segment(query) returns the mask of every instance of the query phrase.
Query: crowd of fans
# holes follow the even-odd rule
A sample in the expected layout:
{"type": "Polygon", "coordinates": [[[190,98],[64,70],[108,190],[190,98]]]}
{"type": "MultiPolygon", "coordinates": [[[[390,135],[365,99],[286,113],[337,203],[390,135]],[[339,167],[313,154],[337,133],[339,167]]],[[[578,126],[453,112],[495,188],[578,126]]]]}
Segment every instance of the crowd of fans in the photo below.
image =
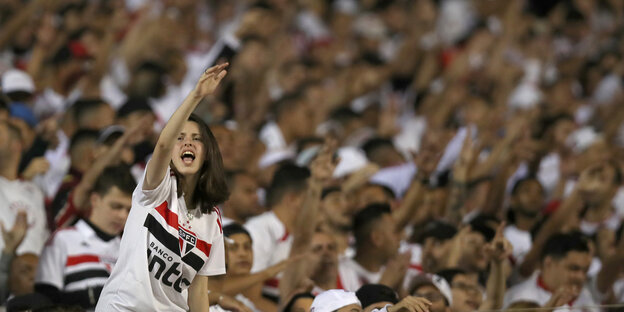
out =
{"type": "MultiPolygon", "coordinates": [[[[546,308],[551,310],[598,311],[621,309],[624,302],[624,178],[624,88],[624,0],[265,0],[0,0],[0,224],[2,228],[0,268],[0,304],[9,310],[72,311],[93,310],[118,256],[120,240],[136,187],[163,126],[208,66],[229,62],[228,74],[214,96],[203,100],[195,113],[208,123],[217,140],[227,174],[229,198],[219,206],[225,240],[227,274],[209,279],[210,303],[213,311],[404,311],[459,312],[546,308]]],[[[176,284],[171,271],[152,260],[149,264],[165,282],[176,284]]],[[[179,250],[153,250],[161,258],[190,249],[181,241],[179,250]]]]}

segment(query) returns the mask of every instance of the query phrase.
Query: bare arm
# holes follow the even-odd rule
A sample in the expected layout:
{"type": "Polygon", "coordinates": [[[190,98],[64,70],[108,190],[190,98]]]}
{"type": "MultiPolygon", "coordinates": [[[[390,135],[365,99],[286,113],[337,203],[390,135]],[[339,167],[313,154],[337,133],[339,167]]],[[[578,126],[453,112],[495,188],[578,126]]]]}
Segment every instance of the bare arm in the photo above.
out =
{"type": "Polygon", "coordinates": [[[480,306],[479,311],[485,311],[502,309],[506,287],[505,263],[512,252],[512,244],[503,236],[503,230],[505,225],[504,221],[498,226],[495,238],[485,247],[485,251],[491,260],[490,261],[490,270],[488,280],[486,284],[486,298],[480,306]]]}
{"type": "Polygon", "coordinates": [[[225,63],[210,68],[206,70],[195,87],[186,98],[174,113],[163,129],[158,140],[151,160],[147,166],[143,190],[151,190],[157,187],[164,177],[171,158],[171,153],[175,144],[175,140],[181,131],[186,121],[202,99],[206,96],[213,93],[220,82],[224,78],[227,73],[225,69],[229,64],[225,63]]]}
{"type": "Polygon", "coordinates": [[[136,134],[141,128],[141,123],[138,123],[126,131],[105,154],[99,157],[85,173],[79,184],[75,187],[73,196],[74,206],[80,211],[87,207],[89,195],[97,179],[110,164],[119,157],[123,148],[128,142],[128,140],[136,134]]]}
{"type": "MultiPolygon", "coordinates": [[[[303,254],[306,252],[311,242],[315,229],[322,188],[325,182],[330,179],[337,164],[337,160],[333,159],[333,155],[335,151],[336,142],[331,141],[325,143],[319,154],[310,166],[312,174],[309,182],[308,189],[302,208],[297,217],[296,222],[293,245],[291,251],[291,257],[303,254]]],[[[308,262],[302,259],[293,261],[286,269],[283,277],[280,283],[280,292],[285,295],[289,295],[292,291],[298,287],[301,282],[309,273],[306,269],[308,262]]]]}
{"type": "MultiPolygon", "coordinates": [[[[273,277],[282,271],[292,261],[288,260],[285,260],[262,271],[255,273],[242,276],[227,276],[219,286],[213,288],[218,288],[218,290],[225,294],[233,296],[243,292],[250,288],[263,283],[264,281],[273,277]]],[[[211,290],[217,291],[211,287],[211,290]]]]}
{"type": "Polygon", "coordinates": [[[196,275],[188,289],[188,304],[191,312],[209,312],[209,305],[208,282],[208,276],[196,275]]]}
{"type": "Polygon", "coordinates": [[[598,291],[603,294],[608,293],[612,286],[615,281],[619,278],[620,274],[624,268],[624,233],[619,239],[615,254],[614,254],[609,257],[604,261],[601,269],[597,276],[596,286],[598,291]]]}
{"type": "Polygon", "coordinates": [[[546,242],[551,236],[559,231],[569,217],[577,213],[583,204],[577,189],[571,195],[567,197],[550,219],[544,223],[535,238],[532,247],[525,257],[519,268],[519,271],[521,275],[526,277],[532,274],[538,264],[541,252],[546,242]]]}

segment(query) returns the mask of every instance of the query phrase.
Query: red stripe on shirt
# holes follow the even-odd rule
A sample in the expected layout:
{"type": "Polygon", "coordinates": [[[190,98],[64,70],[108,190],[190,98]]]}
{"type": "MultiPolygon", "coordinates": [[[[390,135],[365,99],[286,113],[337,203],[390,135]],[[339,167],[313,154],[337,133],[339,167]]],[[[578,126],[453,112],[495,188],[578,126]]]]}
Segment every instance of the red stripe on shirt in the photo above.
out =
{"type": "Polygon", "coordinates": [[[84,255],[68,256],[66,262],[66,266],[71,266],[80,264],[85,263],[91,263],[95,262],[96,263],[100,262],[100,260],[99,256],[95,255],[87,254],[82,254],[84,255]]]}
{"type": "Polygon", "coordinates": [[[165,220],[167,224],[177,230],[178,230],[179,225],[178,224],[178,215],[170,210],[168,208],[168,204],[165,200],[162,204],[155,208],[155,209],[165,220]]]}
{"type": "Polygon", "coordinates": [[[411,264],[410,263],[409,268],[412,269],[419,270],[417,271],[423,272],[423,269],[421,265],[419,264],[411,264]]]}
{"type": "Polygon", "coordinates": [[[206,242],[198,238],[195,247],[199,249],[201,251],[207,256],[205,257],[209,257],[211,248],[211,244],[209,244],[206,242]]]}
{"type": "Polygon", "coordinates": [[[264,283],[265,286],[277,288],[279,287],[279,280],[276,278],[273,278],[266,280],[264,283]]]}

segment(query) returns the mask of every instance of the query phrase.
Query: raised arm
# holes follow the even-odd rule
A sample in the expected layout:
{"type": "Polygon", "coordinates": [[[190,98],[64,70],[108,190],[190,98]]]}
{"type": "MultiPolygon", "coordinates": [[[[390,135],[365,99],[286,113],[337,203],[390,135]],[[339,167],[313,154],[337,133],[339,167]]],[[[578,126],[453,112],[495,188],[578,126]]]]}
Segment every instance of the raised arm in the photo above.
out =
{"type": "Polygon", "coordinates": [[[485,250],[486,255],[490,258],[490,270],[488,279],[486,285],[486,298],[480,306],[479,311],[487,311],[501,309],[503,305],[504,298],[506,287],[506,283],[505,264],[512,252],[512,244],[504,237],[503,232],[505,223],[501,222],[497,229],[495,237],[490,243],[486,245],[485,250]]]}
{"type": "Polygon", "coordinates": [[[560,206],[546,222],[541,227],[533,241],[533,244],[529,252],[528,252],[519,268],[520,274],[525,277],[531,275],[538,265],[541,252],[547,240],[561,229],[571,217],[578,215],[581,209],[584,205],[584,201],[580,195],[580,190],[585,188],[587,183],[590,167],[583,172],[580,177],[573,192],[562,202],[560,206]]]}
{"type": "Polygon", "coordinates": [[[145,179],[143,183],[143,190],[151,190],[157,187],[164,177],[171,158],[171,153],[177,137],[191,114],[203,98],[208,95],[213,94],[220,82],[225,76],[227,63],[208,68],[199,80],[196,86],[189,94],[175,112],[165,126],[160,135],[153,153],[151,161],[147,164],[145,179]]]}
{"type": "MultiPolygon", "coordinates": [[[[308,191],[304,200],[301,211],[297,216],[293,244],[290,255],[296,257],[305,254],[310,245],[315,229],[322,187],[331,178],[337,163],[337,159],[332,158],[336,149],[336,141],[325,142],[319,154],[310,166],[312,176],[309,182],[308,191]]],[[[292,293],[310,273],[308,269],[311,265],[309,259],[299,259],[297,258],[288,265],[280,282],[280,291],[282,295],[286,297],[292,293]]]]}
{"type": "Polygon", "coordinates": [[[96,160],[93,164],[85,173],[79,184],[78,184],[74,190],[73,199],[73,204],[78,211],[82,211],[87,205],[89,195],[97,179],[107,167],[119,157],[122,151],[123,147],[127,145],[129,140],[134,136],[142,129],[141,125],[143,121],[139,122],[131,128],[126,130],[122,136],[116,141],[110,149],[96,160]]]}

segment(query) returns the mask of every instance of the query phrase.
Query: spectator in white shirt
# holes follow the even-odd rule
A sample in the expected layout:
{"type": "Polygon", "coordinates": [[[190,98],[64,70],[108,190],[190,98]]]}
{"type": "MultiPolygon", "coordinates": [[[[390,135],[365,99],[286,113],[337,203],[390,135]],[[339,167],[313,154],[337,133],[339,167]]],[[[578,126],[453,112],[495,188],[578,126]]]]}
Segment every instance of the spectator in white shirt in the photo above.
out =
{"type": "Polygon", "coordinates": [[[587,240],[579,233],[570,233],[568,234],[556,234],[549,238],[542,251],[540,271],[535,272],[528,280],[511,288],[505,296],[505,308],[517,301],[535,302],[542,306],[546,305],[554,294],[569,298],[563,302],[565,306],[578,308],[592,306],[596,304],[586,285],[588,272],[592,258],[587,240]]]}
{"type": "Polygon", "coordinates": [[[127,167],[122,165],[117,167],[107,167],[97,180],[90,195],[90,202],[91,212],[88,219],[78,221],[75,226],[57,231],[42,253],[36,280],[36,289],[55,303],[71,304],[94,309],[104,284],[116,262],[119,254],[120,235],[123,230],[132,202],[131,195],[136,186],[135,182],[127,167]]]}
{"type": "MultiPolygon", "coordinates": [[[[22,211],[26,212],[28,219],[28,228],[26,236],[17,249],[17,255],[30,253],[39,255],[48,236],[43,194],[34,183],[18,180],[18,167],[23,149],[23,144],[19,130],[8,123],[4,122],[0,122],[0,220],[5,228],[12,228],[19,212],[22,211]]],[[[4,240],[0,240],[0,247],[4,247],[4,240]]]]}
{"type": "Polygon", "coordinates": [[[390,207],[386,204],[371,204],[355,215],[354,220],[354,232],[356,243],[355,245],[356,251],[354,258],[346,258],[342,259],[339,265],[339,273],[344,289],[355,291],[365,284],[372,283],[388,284],[392,288],[397,288],[402,279],[395,284],[394,282],[383,278],[386,265],[390,260],[397,256],[399,248],[400,237],[396,230],[395,222],[390,211],[390,207]]]}
{"type": "Polygon", "coordinates": [[[297,92],[292,94],[286,95],[275,103],[276,111],[276,115],[275,122],[271,122],[265,125],[259,134],[261,141],[265,144],[267,151],[271,151],[289,149],[294,150],[294,145],[297,140],[311,136],[314,129],[313,120],[314,112],[311,104],[302,93],[297,92]]]}
{"type": "Polygon", "coordinates": [[[511,201],[507,216],[509,224],[505,229],[505,237],[513,244],[513,256],[512,261],[514,264],[522,262],[526,254],[530,251],[532,244],[532,237],[531,232],[536,224],[541,218],[541,211],[543,207],[544,199],[544,191],[538,179],[531,177],[517,180],[513,187],[511,195],[511,201]]]}

